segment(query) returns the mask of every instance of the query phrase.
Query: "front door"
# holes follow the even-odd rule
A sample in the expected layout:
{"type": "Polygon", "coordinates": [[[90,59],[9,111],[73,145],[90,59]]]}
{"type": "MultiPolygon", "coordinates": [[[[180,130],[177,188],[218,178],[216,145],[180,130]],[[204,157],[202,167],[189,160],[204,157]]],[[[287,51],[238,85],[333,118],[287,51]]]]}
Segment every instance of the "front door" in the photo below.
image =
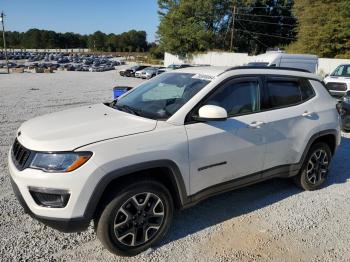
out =
{"type": "MultiPolygon", "coordinates": [[[[229,80],[216,89],[201,105],[215,105],[223,107],[227,110],[229,118],[225,121],[194,122],[185,125],[188,137],[189,145],[190,169],[190,186],[191,194],[194,194],[206,188],[252,174],[260,172],[263,167],[264,160],[265,146],[263,133],[265,120],[264,113],[260,113],[260,100],[261,82],[258,77],[246,77],[242,78],[229,80]]],[[[196,108],[192,114],[198,113],[198,108],[196,108]]]]}

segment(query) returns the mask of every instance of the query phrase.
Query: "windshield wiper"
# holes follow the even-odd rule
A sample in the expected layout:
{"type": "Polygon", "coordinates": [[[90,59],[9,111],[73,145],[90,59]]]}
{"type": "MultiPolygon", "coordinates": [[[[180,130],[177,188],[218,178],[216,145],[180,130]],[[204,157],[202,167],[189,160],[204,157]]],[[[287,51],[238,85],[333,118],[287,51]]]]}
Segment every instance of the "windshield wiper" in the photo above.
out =
{"type": "Polygon", "coordinates": [[[115,104],[114,107],[115,108],[121,111],[133,114],[139,116],[140,116],[140,110],[138,110],[129,106],[125,105],[121,105],[115,104]]]}

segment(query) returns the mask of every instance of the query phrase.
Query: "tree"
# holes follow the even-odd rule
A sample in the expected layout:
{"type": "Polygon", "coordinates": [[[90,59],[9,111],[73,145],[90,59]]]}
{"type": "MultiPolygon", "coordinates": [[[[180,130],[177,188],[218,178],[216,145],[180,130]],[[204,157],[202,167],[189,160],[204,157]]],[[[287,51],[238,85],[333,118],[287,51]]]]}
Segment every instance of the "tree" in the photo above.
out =
{"type": "MultiPolygon", "coordinates": [[[[34,29],[30,29],[26,32],[6,31],[6,38],[7,46],[11,48],[50,49],[61,48],[65,49],[76,48],[84,48],[88,47],[91,49],[98,51],[107,51],[111,52],[118,51],[128,51],[132,52],[136,51],[140,52],[144,52],[148,50],[149,46],[146,39],[147,35],[145,31],[141,31],[131,30],[118,35],[112,33],[107,35],[101,31],[97,31],[90,35],[82,35],[71,32],[61,33],[57,33],[53,31],[34,29]]],[[[2,41],[2,34],[0,34],[0,41],[2,41]]]]}
{"type": "Polygon", "coordinates": [[[24,48],[28,48],[35,49],[44,48],[45,46],[44,42],[42,40],[41,33],[39,29],[29,29],[28,31],[24,33],[22,40],[22,44],[24,48]]]}
{"type": "Polygon", "coordinates": [[[96,31],[96,32],[89,36],[88,43],[89,48],[95,51],[107,51],[105,50],[106,44],[106,34],[105,34],[100,31],[96,31]]]}
{"type": "Polygon", "coordinates": [[[255,0],[257,1],[246,0],[158,0],[160,20],[158,31],[160,47],[169,52],[183,56],[190,53],[212,49],[229,50],[230,45],[233,11],[233,6],[236,6],[234,40],[234,50],[240,52],[260,53],[266,51],[267,47],[272,47],[289,44],[294,35],[293,31],[296,21],[292,16],[291,11],[293,0],[255,0]]]}
{"type": "Polygon", "coordinates": [[[350,5],[349,0],[338,0],[340,1],[322,0],[317,1],[309,0],[295,0],[295,3],[293,11],[298,18],[297,37],[298,40],[291,44],[288,48],[289,52],[302,53],[309,53],[316,54],[322,57],[345,57],[350,58],[350,5]]]}

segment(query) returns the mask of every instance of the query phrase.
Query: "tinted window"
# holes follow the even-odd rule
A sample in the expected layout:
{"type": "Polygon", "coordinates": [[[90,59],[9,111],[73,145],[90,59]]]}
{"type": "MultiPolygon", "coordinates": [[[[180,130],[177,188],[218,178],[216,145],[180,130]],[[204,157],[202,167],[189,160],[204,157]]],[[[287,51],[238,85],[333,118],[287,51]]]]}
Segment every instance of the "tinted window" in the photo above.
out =
{"type": "Polygon", "coordinates": [[[302,80],[300,85],[301,95],[302,96],[302,100],[305,101],[313,97],[315,94],[313,89],[309,82],[306,80],[302,80]]]}
{"type": "Polygon", "coordinates": [[[273,108],[284,107],[292,105],[301,102],[301,94],[298,81],[291,80],[275,79],[268,79],[267,84],[267,89],[269,96],[268,101],[269,99],[269,108],[273,108]]]}
{"type": "Polygon", "coordinates": [[[234,80],[230,81],[220,88],[206,101],[205,105],[217,105],[225,108],[229,116],[249,113],[254,112],[259,110],[259,82],[256,79],[252,80],[240,81],[234,80]]]}

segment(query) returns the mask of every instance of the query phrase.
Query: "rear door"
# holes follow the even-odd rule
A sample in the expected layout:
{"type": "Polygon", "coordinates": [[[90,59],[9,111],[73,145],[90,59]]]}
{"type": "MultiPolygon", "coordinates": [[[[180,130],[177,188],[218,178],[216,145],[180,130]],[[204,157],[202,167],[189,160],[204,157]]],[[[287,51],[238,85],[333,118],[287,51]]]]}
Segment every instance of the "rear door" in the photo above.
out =
{"type": "Polygon", "coordinates": [[[313,104],[315,93],[311,85],[308,80],[296,77],[284,77],[278,76],[276,77],[266,77],[265,80],[264,90],[266,99],[262,105],[262,110],[264,110],[266,115],[265,135],[266,143],[266,152],[264,166],[264,170],[289,164],[294,164],[299,162],[302,154],[312,134],[316,133],[319,124],[318,115],[314,110],[313,104]]]}

